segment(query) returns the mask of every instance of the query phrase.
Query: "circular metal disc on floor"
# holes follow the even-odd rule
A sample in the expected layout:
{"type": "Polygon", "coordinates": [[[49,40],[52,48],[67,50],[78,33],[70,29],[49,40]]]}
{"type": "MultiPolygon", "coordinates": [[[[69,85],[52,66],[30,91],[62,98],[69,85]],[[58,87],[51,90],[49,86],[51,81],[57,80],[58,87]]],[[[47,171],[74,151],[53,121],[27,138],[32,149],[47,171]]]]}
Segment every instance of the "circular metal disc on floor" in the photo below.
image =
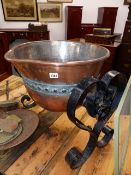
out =
{"type": "Polygon", "coordinates": [[[21,134],[16,138],[10,142],[6,144],[2,145],[0,145],[0,150],[5,150],[13,147],[18,145],[23,142],[27,139],[33,134],[37,127],[39,123],[39,119],[37,114],[35,112],[28,110],[22,109],[18,109],[16,110],[8,111],[7,114],[12,114],[17,115],[20,119],[21,117],[22,122],[21,120],[22,129],[23,127],[21,134]]]}

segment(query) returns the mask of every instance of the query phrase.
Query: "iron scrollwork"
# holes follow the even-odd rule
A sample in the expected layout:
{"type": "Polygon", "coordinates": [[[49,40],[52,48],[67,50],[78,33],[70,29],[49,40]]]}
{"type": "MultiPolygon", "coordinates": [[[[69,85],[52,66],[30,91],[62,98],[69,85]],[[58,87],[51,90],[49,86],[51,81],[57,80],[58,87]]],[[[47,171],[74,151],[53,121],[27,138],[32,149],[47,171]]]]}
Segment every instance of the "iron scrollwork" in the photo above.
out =
{"type": "Polygon", "coordinates": [[[110,118],[117,107],[118,105],[126,85],[126,79],[124,75],[116,71],[110,71],[104,75],[101,80],[97,78],[93,77],[86,78],[81,81],[73,90],[70,97],[68,102],[67,109],[68,118],[79,128],[89,132],[90,136],[87,144],[84,150],[81,152],[75,147],[71,148],[66,155],[65,159],[69,164],[72,169],[74,169],[80,167],[89,157],[92,153],[96,147],[102,147],[106,146],[113,136],[114,130],[111,128],[106,124],[107,122],[110,118]],[[91,117],[96,118],[96,122],[93,129],[91,126],[87,126],[78,119],[75,115],[75,111],[78,106],[84,106],[88,112],[91,117]],[[98,141],[99,136],[102,131],[104,135],[102,139],[98,141]]]}
{"type": "Polygon", "coordinates": [[[32,100],[31,97],[27,96],[29,95],[25,95],[21,98],[21,102],[25,108],[29,109],[37,105],[36,104],[34,101],[30,104],[26,104],[25,102],[27,102],[28,100],[28,102],[32,100]]]}

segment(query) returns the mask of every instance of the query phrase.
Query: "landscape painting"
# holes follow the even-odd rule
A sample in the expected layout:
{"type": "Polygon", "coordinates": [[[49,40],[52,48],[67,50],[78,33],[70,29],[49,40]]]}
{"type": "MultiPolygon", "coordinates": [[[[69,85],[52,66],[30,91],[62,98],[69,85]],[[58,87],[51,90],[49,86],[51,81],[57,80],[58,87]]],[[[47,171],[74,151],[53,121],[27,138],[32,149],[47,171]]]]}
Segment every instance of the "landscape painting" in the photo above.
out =
{"type": "Polygon", "coordinates": [[[36,0],[2,0],[3,13],[4,13],[5,20],[10,21],[36,21],[37,19],[37,9],[36,0]]]}
{"type": "Polygon", "coordinates": [[[38,3],[38,11],[39,21],[42,22],[61,22],[62,20],[62,4],[58,3],[38,3]]]}

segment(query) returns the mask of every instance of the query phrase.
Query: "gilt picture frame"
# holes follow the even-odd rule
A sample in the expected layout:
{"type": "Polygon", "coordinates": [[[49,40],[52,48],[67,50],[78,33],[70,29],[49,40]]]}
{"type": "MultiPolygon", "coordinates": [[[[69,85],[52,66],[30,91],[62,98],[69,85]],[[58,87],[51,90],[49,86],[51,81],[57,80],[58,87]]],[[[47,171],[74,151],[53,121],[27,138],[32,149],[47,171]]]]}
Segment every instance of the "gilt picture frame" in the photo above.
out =
{"type": "Polygon", "coordinates": [[[38,17],[40,22],[48,22],[46,23],[53,22],[62,22],[62,4],[60,3],[38,3],[38,17]]]}
{"type": "Polygon", "coordinates": [[[1,0],[2,4],[3,12],[5,21],[36,21],[38,20],[37,9],[37,5],[36,0],[1,0]]]}
{"type": "Polygon", "coordinates": [[[131,0],[124,0],[124,5],[131,5],[131,0]]]}

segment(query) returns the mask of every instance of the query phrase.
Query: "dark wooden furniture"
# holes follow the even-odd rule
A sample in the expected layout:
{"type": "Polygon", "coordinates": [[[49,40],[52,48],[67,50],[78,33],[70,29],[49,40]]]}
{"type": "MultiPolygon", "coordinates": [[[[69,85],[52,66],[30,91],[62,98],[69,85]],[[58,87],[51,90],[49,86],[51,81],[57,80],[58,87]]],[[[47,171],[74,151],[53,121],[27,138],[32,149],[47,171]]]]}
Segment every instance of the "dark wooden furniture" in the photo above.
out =
{"type": "Polygon", "coordinates": [[[115,24],[117,13],[118,7],[101,7],[97,9],[99,10],[98,11],[97,24],[101,25],[101,27],[110,28],[112,29],[112,35],[114,31],[115,24]]]}
{"type": "Polygon", "coordinates": [[[89,23],[82,23],[81,26],[81,38],[85,38],[85,35],[88,34],[92,34],[93,32],[93,28],[96,28],[101,26],[99,24],[89,23]]]}
{"type": "Polygon", "coordinates": [[[4,58],[4,54],[9,50],[9,45],[14,41],[17,39],[25,39],[30,41],[43,40],[49,40],[49,31],[39,31],[41,30],[37,31],[31,31],[27,29],[0,29],[0,81],[1,81],[10,75],[11,75],[11,65],[7,62],[6,61],[4,58]]]}
{"type": "Polygon", "coordinates": [[[81,27],[82,11],[82,6],[67,6],[67,10],[66,8],[67,14],[67,39],[72,39],[77,37],[81,37],[81,27]]]}
{"type": "Polygon", "coordinates": [[[4,59],[4,55],[5,53],[8,49],[8,45],[7,42],[8,44],[8,39],[6,33],[2,32],[0,32],[0,81],[1,81],[7,77],[11,74],[11,67],[9,63],[5,61],[7,60],[4,59]]]}
{"type": "Polygon", "coordinates": [[[109,45],[114,43],[115,39],[117,36],[118,35],[98,35],[90,34],[86,34],[85,36],[85,40],[88,42],[100,44],[104,44],[109,45]]]}
{"type": "Polygon", "coordinates": [[[110,57],[106,60],[105,61],[101,69],[101,76],[102,76],[107,72],[111,70],[114,70],[115,68],[115,64],[117,57],[117,53],[120,46],[120,43],[114,42],[114,43],[109,45],[101,44],[100,45],[107,48],[110,52],[110,57]]]}
{"type": "Polygon", "coordinates": [[[118,51],[116,65],[116,69],[121,72],[125,73],[127,76],[128,78],[131,74],[131,21],[127,21],[125,25],[125,27],[123,35],[122,42],[118,51]]]}
{"type": "Polygon", "coordinates": [[[125,27],[122,40],[122,43],[131,43],[131,19],[130,21],[126,21],[125,27]]]}
{"type": "Polygon", "coordinates": [[[7,42],[8,45],[13,41],[17,39],[26,39],[31,41],[40,40],[48,40],[49,38],[49,31],[45,32],[41,31],[31,31],[27,29],[0,29],[0,32],[5,32],[7,36],[8,40],[8,44],[7,42]]]}
{"type": "Polygon", "coordinates": [[[129,11],[126,23],[125,22],[125,27],[123,35],[122,42],[117,55],[116,68],[118,70],[126,74],[128,79],[131,74],[131,6],[129,6],[129,11]]]}
{"type": "MultiPolygon", "coordinates": [[[[111,34],[113,34],[114,30],[115,24],[117,13],[118,7],[100,7],[99,6],[98,11],[97,23],[82,23],[81,26],[81,38],[85,38],[86,33],[87,34],[91,34],[93,33],[93,29],[96,28],[111,28],[111,34]]],[[[80,36],[75,36],[78,37],[80,36]]]]}
{"type": "Polygon", "coordinates": [[[124,73],[129,77],[130,74],[131,76],[131,43],[122,43],[120,46],[120,47],[118,51],[117,57],[116,68],[117,70],[124,73]]]}

